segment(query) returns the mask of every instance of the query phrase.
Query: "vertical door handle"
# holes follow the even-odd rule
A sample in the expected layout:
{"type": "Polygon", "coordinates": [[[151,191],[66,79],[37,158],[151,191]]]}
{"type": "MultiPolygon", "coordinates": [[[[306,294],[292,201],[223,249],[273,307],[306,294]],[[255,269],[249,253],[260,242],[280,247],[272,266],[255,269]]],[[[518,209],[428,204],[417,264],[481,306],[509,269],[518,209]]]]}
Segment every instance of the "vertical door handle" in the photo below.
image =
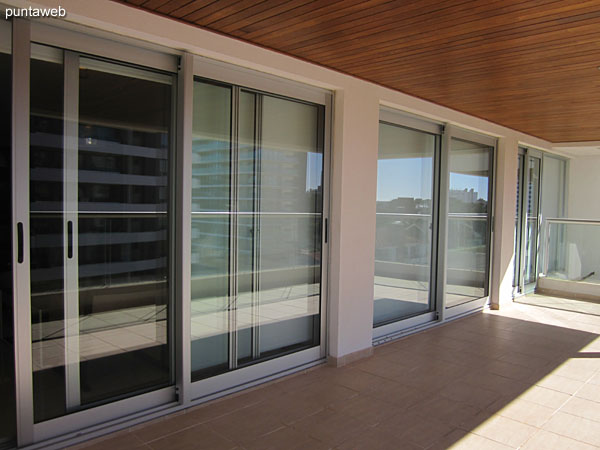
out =
{"type": "Polygon", "coordinates": [[[23,223],[18,221],[17,226],[17,257],[18,263],[23,263],[24,257],[24,242],[23,223]]]}
{"type": "Polygon", "coordinates": [[[68,243],[68,257],[70,260],[73,256],[73,222],[69,220],[67,223],[68,243]]]}

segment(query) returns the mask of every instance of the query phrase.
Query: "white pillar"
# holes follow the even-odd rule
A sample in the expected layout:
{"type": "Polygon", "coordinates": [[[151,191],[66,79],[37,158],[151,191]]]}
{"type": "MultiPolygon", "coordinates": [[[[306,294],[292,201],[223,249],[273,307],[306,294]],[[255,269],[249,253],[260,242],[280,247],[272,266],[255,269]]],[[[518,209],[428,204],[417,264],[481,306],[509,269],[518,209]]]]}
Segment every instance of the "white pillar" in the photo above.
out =
{"type": "Polygon", "coordinates": [[[492,309],[499,309],[501,306],[512,302],[512,287],[515,257],[514,253],[516,197],[518,170],[518,141],[514,138],[500,138],[498,145],[496,162],[495,195],[495,206],[494,210],[495,226],[493,241],[492,276],[490,293],[492,309]]]}
{"type": "Polygon", "coordinates": [[[354,86],[343,91],[337,91],[335,96],[331,189],[330,263],[329,274],[329,339],[328,354],[332,364],[341,365],[371,354],[372,348],[373,293],[374,271],[375,227],[379,107],[377,95],[362,83],[356,82],[354,86]]]}

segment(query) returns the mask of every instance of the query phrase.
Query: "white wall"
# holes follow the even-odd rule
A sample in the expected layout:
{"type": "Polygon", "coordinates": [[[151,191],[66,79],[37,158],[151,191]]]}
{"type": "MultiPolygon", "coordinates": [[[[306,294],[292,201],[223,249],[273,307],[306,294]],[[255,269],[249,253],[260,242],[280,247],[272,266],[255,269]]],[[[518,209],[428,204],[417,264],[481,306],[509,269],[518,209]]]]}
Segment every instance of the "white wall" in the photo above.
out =
{"type": "MultiPolygon", "coordinates": [[[[335,94],[335,111],[333,119],[333,162],[331,207],[332,219],[330,258],[329,335],[329,351],[332,356],[339,357],[371,347],[373,287],[378,109],[382,105],[501,138],[500,158],[515,158],[518,143],[545,149],[552,148],[549,142],[383,87],[275,52],[108,0],[40,0],[36,1],[4,0],[7,4],[18,7],[29,6],[55,7],[59,4],[67,10],[67,21],[164,46],[175,53],[185,51],[332,90],[335,94]]],[[[509,217],[515,213],[513,185],[516,181],[516,168],[512,160],[503,165],[500,160],[498,176],[500,191],[498,207],[494,210],[499,224],[495,239],[492,297],[496,303],[509,298],[507,277],[512,277],[511,260],[513,241],[509,217]]]]}
{"type": "Polygon", "coordinates": [[[600,220],[600,156],[587,156],[585,157],[573,158],[569,160],[568,192],[568,217],[576,219],[600,220]]]}

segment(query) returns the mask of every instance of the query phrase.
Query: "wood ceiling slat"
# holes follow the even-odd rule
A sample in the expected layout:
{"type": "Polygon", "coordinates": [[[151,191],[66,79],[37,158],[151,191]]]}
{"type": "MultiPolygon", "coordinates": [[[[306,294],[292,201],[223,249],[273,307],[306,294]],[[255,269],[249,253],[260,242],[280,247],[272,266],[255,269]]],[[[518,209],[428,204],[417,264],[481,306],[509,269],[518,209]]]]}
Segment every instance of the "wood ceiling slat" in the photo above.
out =
{"type": "MultiPolygon", "coordinates": [[[[316,54],[300,52],[306,58],[316,57],[320,58],[333,56],[340,57],[346,55],[351,55],[361,47],[368,45],[369,52],[393,50],[407,44],[422,45],[433,42],[443,42],[453,38],[457,40],[465,39],[474,35],[501,35],[515,29],[537,24],[541,25],[551,20],[548,15],[540,16],[531,12],[532,18],[526,11],[519,14],[520,21],[516,24],[511,14],[496,16],[492,27],[489,22],[475,19],[446,28],[445,32],[432,33],[430,29],[425,29],[421,26],[414,27],[415,33],[409,35],[409,29],[399,33],[375,33],[371,38],[353,41],[345,45],[342,43],[324,52],[316,54]]],[[[572,2],[579,4],[578,0],[562,0],[556,3],[572,2]]],[[[551,16],[560,18],[560,12],[551,16]]],[[[454,20],[459,20],[463,17],[458,17],[454,20]]],[[[446,24],[445,20],[442,25],[446,24]]]]}
{"type": "Polygon", "coordinates": [[[282,14],[245,27],[236,32],[241,37],[255,42],[256,37],[265,34],[272,35],[278,31],[295,25],[309,19],[312,15],[319,15],[323,14],[324,9],[332,9],[337,6],[344,10],[352,4],[360,3],[365,0],[314,0],[316,1],[301,5],[282,14]]]}
{"type": "MultiPolygon", "coordinates": [[[[353,34],[355,37],[353,44],[368,44],[370,52],[373,52],[372,41],[374,35],[381,34],[385,37],[384,42],[396,49],[398,44],[389,42],[399,34],[402,40],[408,42],[413,42],[417,36],[426,35],[432,36],[432,28],[428,21],[427,16],[419,15],[415,15],[403,20],[401,33],[397,32],[393,29],[390,32],[388,27],[383,27],[372,28],[361,31],[355,31],[353,34]]],[[[439,41],[447,38],[444,30],[452,28],[453,24],[459,21],[466,21],[467,18],[474,16],[477,21],[481,21],[481,13],[476,9],[470,8],[466,4],[467,11],[462,10],[456,10],[451,14],[445,14],[446,18],[436,23],[436,35],[439,41]],[[475,14],[470,14],[474,10],[475,14]]],[[[347,38],[340,37],[339,39],[331,40],[326,46],[325,51],[327,51],[339,53],[340,49],[347,50],[351,49],[347,42],[347,38]]],[[[302,49],[303,51],[314,50],[317,55],[323,46],[316,46],[312,45],[302,49]]],[[[322,53],[321,56],[327,56],[322,53]]],[[[395,17],[391,18],[395,21],[395,17]]]]}
{"type": "Polygon", "coordinates": [[[316,50],[337,42],[344,42],[349,37],[356,39],[361,36],[368,36],[372,33],[375,26],[379,27],[391,23],[397,26],[401,19],[404,26],[409,18],[422,16],[422,10],[430,4],[439,6],[438,11],[442,12],[445,4],[452,3],[433,0],[417,0],[410,8],[406,7],[399,13],[397,7],[393,2],[381,4],[379,6],[360,11],[343,17],[338,20],[333,19],[325,27],[321,22],[308,29],[304,30],[305,34],[301,35],[297,39],[286,38],[286,47],[290,49],[302,48],[308,50],[316,50]]]}
{"type": "Polygon", "coordinates": [[[160,13],[168,14],[185,6],[193,2],[193,0],[170,0],[164,4],[160,7],[155,10],[160,13]]]}
{"type": "Polygon", "coordinates": [[[600,26],[600,0],[247,0],[128,0],[132,4],[142,4],[141,8],[183,20],[295,56],[495,122],[554,142],[600,140],[600,26]]]}
{"type": "Polygon", "coordinates": [[[146,8],[155,10],[163,5],[169,1],[167,0],[147,0],[146,2],[141,5],[145,8],[146,8]]]}
{"type": "Polygon", "coordinates": [[[220,19],[224,18],[237,11],[242,11],[248,8],[253,7],[261,3],[254,0],[219,0],[214,8],[210,7],[189,15],[185,19],[205,26],[209,26],[209,24],[220,19]]]}
{"type": "MultiPolygon", "coordinates": [[[[505,67],[498,63],[500,58],[504,58],[509,61],[518,59],[520,64],[524,62],[531,63],[538,61],[541,65],[550,56],[559,56],[568,57],[567,51],[572,52],[568,47],[578,47],[591,42],[592,48],[600,46],[599,36],[596,30],[584,38],[573,40],[569,35],[569,30],[560,30],[551,33],[551,40],[554,44],[544,45],[543,37],[549,38],[550,34],[543,36],[518,37],[499,46],[487,45],[467,49],[461,48],[449,48],[445,51],[436,52],[435,56],[431,58],[427,55],[419,53],[408,56],[389,62],[382,57],[375,60],[369,65],[357,65],[338,63],[339,68],[345,71],[366,74],[371,71],[382,72],[391,67],[395,69],[399,76],[409,72],[427,73],[436,74],[436,68],[444,67],[446,62],[456,66],[455,61],[460,60],[460,66],[468,68],[472,63],[483,63],[489,72],[505,67]],[[506,47],[513,43],[516,50],[512,52],[507,52],[506,47]],[[427,64],[417,64],[420,58],[429,58],[427,64]],[[524,44],[536,42],[536,46],[524,44]],[[493,63],[493,68],[489,65],[493,63]]],[[[588,25],[588,29],[597,28],[593,25],[588,25]]]]}
{"type": "Polygon", "coordinates": [[[168,16],[180,19],[209,6],[219,2],[219,0],[195,0],[187,4],[185,4],[169,13],[168,16]]]}
{"type": "MultiPolygon", "coordinates": [[[[288,0],[269,0],[256,3],[252,8],[248,8],[242,11],[238,11],[211,23],[210,27],[225,33],[231,32],[259,21],[265,18],[275,16],[294,7],[288,0]]],[[[308,3],[312,0],[305,0],[304,4],[308,3]]]]}

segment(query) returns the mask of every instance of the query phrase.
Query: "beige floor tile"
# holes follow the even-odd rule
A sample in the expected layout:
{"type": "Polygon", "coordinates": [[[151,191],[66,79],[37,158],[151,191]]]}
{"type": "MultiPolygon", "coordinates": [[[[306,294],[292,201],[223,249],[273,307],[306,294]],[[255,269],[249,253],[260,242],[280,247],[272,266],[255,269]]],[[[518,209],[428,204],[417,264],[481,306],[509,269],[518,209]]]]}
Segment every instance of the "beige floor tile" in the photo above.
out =
{"type": "Polygon", "coordinates": [[[544,426],[543,429],[566,437],[593,445],[600,445],[600,427],[598,422],[561,412],[557,412],[544,426]]]}
{"type": "Polygon", "coordinates": [[[90,443],[84,443],[82,447],[88,450],[104,450],[108,449],[113,450],[120,450],[139,449],[141,450],[149,448],[136,436],[127,432],[121,432],[113,437],[102,437],[89,442],[90,443]]]}
{"type": "Polygon", "coordinates": [[[526,442],[522,449],[525,450],[591,450],[598,448],[557,434],[542,430],[540,430],[526,442]]]}
{"type": "Polygon", "coordinates": [[[600,422],[600,404],[594,401],[587,400],[583,398],[576,397],[572,397],[559,411],[574,415],[599,422],[600,422]]]}
{"type": "Polygon", "coordinates": [[[431,417],[454,427],[458,427],[473,419],[480,413],[480,409],[466,403],[449,399],[443,396],[439,396],[431,400],[416,405],[408,411],[424,417],[431,417]]]}
{"type": "Polygon", "coordinates": [[[539,428],[550,419],[555,410],[555,409],[524,400],[517,399],[510,403],[499,411],[498,412],[499,415],[539,428]]]}
{"type": "Polygon", "coordinates": [[[600,372],[596,373],[588,382],[590,384],[596,385],[600,385],[600,372]]]}
{"type": "Polygon", "coordinates": [[[440,439],[452,432],[456,428],[431,417],[423,416],[418,421],[401,433],[399,438],[401,442],[408,442],[414,444],[423,448],[427,448],[440,439]]]}
{"type": "Polygon", "coordinates": [[[438,441],[428,448],[428,450],[444,450],[448,449],[469,450],[506,450],[511,449],[511,447],[475,434],[460,430],[455,430],[438,441]]]}
{"type": "Polygon", "coordinates": [[[570,395],[564,393],[538,386],[533,386],[518,397],[521,399],[529,401],[551,408],[557,409],[570,399],[570,395]]]}
{"type": "Polygon", "coordinates": [[[587,368],[586,361],[581,361],[579,365],[577,361],[569,361],[559,366],[555,371],[554,369],[553,374],[561,376],[583,382],[586,382],[595,375],[596,369],[587,368]]]}
{"type": "Polygon", "coordinates": [[[214,420],[209,421],[205,425],[212,430],[222,436],[241,445],[254,440],[265,434],[273,432],[285,425],[277,411],[272,409],[264,408],[263,404],[259,404],[244,408],[233,413],[214,420]]]}
{"type": "Polygon", "coordinates": [[[165,437],[154,441],[148,444],[151,449],[158,450],[228,450],[236,448],[236,444],[232,442],[212,431],[202,424],[176,433],[171,434],[165,437]]]}
{"type": "Polygon", "coordinates": [[[584,384],[583,382],[564,377],[558,375],[550,374],[537,382],[536,385],[542,387],[571,395],[578,391],[584,384]]]}
{"type": "Polygon", "coordinates": [[[333,404],[330,408],[344,413],[352,417],[369,426],[374,426],[384,421],[391,416],[398,414],[402,409],[392,404],[367,395],[360,395],[350,399],[333,404]]]}
{"type": "Polygon", "coordinates": [[[532,376],[535,370],[521,365],[511,363],[505,361],[495,360],[488,364],[483,367],[485,371],[498,375],[511,379],[518,380],[524,380],[532,376]]]}
{"type": "Polygon", "coordinates": [[[354,440],[362,435],[369,427],[355,419],[343,413],[326,409],[314,415],[305,418],[295,423],[293,428],[310,436],[331,446],[337,446],[346,441],[354,440]]]}
{"type": "Polygon", "coordinates": [[[511,447],[516,448],[524,444],[538,429],[532,426],[501,416],[497,415],[491,417],[482,424],[475,428],[472,432],[473,433],[511,447]]]}
{"type": "Polygon", "coordinates": [[[378,427],[377,427],[367,429],[357,437],[351,440],[346,442],[335,448],[337,450],[397,450],[400,448],[403,450],[420,450],[423,448],[405,441],[400,441],[398,436],[384,431],[378,427]]]}
{"type": "Polygon", "coordinates": [[[440,393],[449,399],[463,402],[482,409],[490,405],[500,398],[500,394],[485,388],[481,388],[477,384],[460,382],[450,385],[440,393]]]}
{"type": "Polygon", "coordinates": [[[243,448],[247,450],[278,450],[282,449],[293,450],[307,449],[322,450],[327,450],[329,446],[301,432],[290,427],[284,426],[255,440],[245,443],[243,448]]]}
{"type": "Polygon", "coordinates": [[[593,401],[599,403],[598,406],[600,409],[600,386],[592,384],[586,384],[579,389],[575,394],[576,397],[582,398],[593,401]]]}

